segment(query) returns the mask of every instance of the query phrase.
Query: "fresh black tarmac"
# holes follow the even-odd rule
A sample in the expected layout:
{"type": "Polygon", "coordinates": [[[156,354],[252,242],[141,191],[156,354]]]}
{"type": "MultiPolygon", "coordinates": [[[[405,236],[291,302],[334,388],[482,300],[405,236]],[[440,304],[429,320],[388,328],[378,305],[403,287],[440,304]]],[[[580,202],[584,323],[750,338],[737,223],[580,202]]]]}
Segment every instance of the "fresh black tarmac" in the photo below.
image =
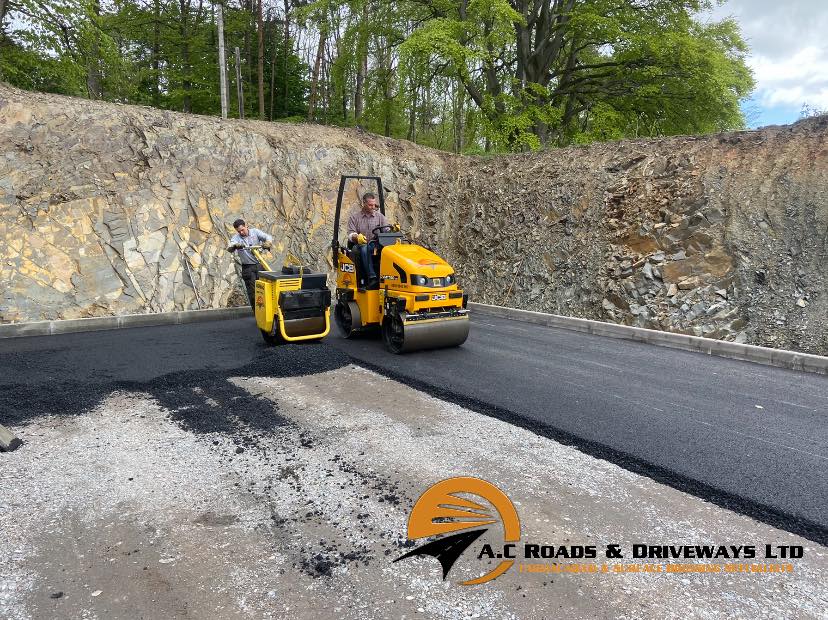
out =
{"type": "MultiPolygon", "coordinates": [[[[282,423],[272,404],[252,396],[225,380],[233,376],[295,376],[339,368],[351,360],[447,400],[524,427],[726,507],[823,544],[828,544],[828,379],[820,376],[478,315],[474,320],[469,341],[459,348],[392,356],[375,339],[343,340],[334,330],[324,343],[266,348],[252,319],[0,340],[0,423],[13,427],[36,415],[82,415],[114,389],[149,392],[181,422],[196,432],[227,429],[237,434],[239,415],[247,427],[261,429],[282,423]]],[[[498,442],[496,437],[480,437],[480,442],[498,442]]]]}

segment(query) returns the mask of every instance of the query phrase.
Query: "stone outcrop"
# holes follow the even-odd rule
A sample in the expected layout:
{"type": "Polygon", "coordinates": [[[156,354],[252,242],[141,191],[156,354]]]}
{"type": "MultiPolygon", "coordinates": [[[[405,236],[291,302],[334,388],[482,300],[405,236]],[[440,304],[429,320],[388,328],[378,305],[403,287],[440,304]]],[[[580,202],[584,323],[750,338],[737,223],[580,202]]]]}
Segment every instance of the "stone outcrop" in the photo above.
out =
{"type": "Polygon", "coordinates": [[[787,126],[711,136],[611,143],[526,155],[466,161],[462,178],[457,221],[462,223],[456,257],[458,270],[474,283],[469,287],[477,299],[493,303],[701,336],[828,354],[828,116],[787,126]]]}
{"type": "MultiPolygon", "coordinates": [[[[425,226],[433,234],[432,204],[443,201],[447,178],[456,178],[456,162],[440,153],[358,132],[330,129],[320,126],[231,121],[24,92],[0,87],[0,283],[0,321],[5,322],[163,311],[220,306],[241,298],[234,259],[225,250],[237,216],[276,235],[276,265],[291,254],[319,267],[330,261],[331,221],[341,172],[382,176],[390,193],[385,198],[390,213],[416,234],[425,226]]],[[[354,185],[347,196],[349,206],[359,203],[354,185]]]]}
{"type": "MultiPolygon", "coordinates": [[[[811,119],[789,126],[703,137],[624,142],[522,155],[485,158],[459,157],[351,130],[219,119],[24,92],[0,85],[0,321],[5,322],[223,306],[238,300],[238,282],[232,257],[223,250],[238,215],[277,236],[276,264],[291,254],[320,267],[327,265],[334,203],[340,173],[374,174],[385,180],[389,213],[414,237],[451,259],[474,300],[823,354],[828,351],[828,118],[811,119]]],[[[356,204],[358,187],[352,186],[347,195],[348,205],[356,204]]]]}

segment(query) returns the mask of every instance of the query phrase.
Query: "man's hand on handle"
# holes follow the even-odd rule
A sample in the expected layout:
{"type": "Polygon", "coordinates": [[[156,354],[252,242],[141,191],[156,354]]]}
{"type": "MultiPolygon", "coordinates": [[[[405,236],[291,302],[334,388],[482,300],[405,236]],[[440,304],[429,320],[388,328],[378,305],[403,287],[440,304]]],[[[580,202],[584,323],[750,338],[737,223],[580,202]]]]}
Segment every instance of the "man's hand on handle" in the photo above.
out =
{"type": "Polygon", "coordinates": [[[263,249],[268,250],[272,249],[272,242],[268,241],[264,241],[261,245],[263,249]]]}
{"type": "Polygon", "coordinates": [[[237,243],[232,243],[227,247],[227,251],[229,252],[233,252],[243,248],[243,244],[237,243]]]}
{"type": "Polygon", "coordinates": [[[356,243],[360,245],[364,245],[368,242],[366,237],[364,234],[360,233],[353,232],[348,235],[348,239],[353,243],[356,243]]]}

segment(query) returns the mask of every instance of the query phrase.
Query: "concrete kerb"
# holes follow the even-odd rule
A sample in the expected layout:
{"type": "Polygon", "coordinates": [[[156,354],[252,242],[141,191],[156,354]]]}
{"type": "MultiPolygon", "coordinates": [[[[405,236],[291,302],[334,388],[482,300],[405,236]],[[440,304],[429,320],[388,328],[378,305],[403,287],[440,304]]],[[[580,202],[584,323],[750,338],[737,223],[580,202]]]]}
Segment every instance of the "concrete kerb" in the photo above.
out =
{"type": "MultiPolygon", "coordinates": [[[[828,375],[828,357],[673,333],[602,322],[597,321],[472,302],[468,305],[474,312],[530,323],[607,337],[631,340],[656,345],[790,369],[828,375]]],[[[241,318],[252,315],[249,306],[242,307],[142,314],[5,324],[0,324],[0,338],[48,335],[67,333],[105,330],[241,318]]]]}
{"type": "Polygon", "coordinates": [[[789,369],[821,374],[828,374],[828,357],[798,352],[717,340],[713,339],[615,324],[591,320],[479,303],[469,302],[469,308],[477,313],[607,337],[631,340],[655,345],[701,353],[789,369]]]}
{"type": "Polygon", "coordinates": [[[241,318],[252,315],[250,306],[233,308],[225,308],[146,314],[139,314],[60,320],[54,320],[20,323],[0,324],[0,338],[51,335],[67,333],[108,330],[137,327],[180,324],[198,322],[241,318]]]}

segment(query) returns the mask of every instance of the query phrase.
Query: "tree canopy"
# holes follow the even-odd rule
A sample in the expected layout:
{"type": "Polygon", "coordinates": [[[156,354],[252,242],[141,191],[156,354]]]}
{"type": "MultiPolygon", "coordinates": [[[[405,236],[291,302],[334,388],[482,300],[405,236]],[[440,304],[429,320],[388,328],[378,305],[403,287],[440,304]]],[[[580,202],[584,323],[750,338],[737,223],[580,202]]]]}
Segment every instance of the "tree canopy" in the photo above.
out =
{"type": "MultiPolygon", "coordinates": [[[[633,137],[704,133],[744,127],[740,103],[753,91],[753,79],[745,61],[748,49],[734,20],[712,21],[704,17],[711,4],[703,0],[320,0],[235,0],[223,2],[231,116],[238,116],[237,84],[244,92],[243,116],[271,120],[287,119],[351,126],[456,152],[515,151],[633,137]],[[234,50],[238,46],[240,82],[236,80],[234,50]]],[[[0,79],[23,88],[213,115],[220,114],[218,58],[217,2],[209,0],[0,0],[0,79]]]]}

